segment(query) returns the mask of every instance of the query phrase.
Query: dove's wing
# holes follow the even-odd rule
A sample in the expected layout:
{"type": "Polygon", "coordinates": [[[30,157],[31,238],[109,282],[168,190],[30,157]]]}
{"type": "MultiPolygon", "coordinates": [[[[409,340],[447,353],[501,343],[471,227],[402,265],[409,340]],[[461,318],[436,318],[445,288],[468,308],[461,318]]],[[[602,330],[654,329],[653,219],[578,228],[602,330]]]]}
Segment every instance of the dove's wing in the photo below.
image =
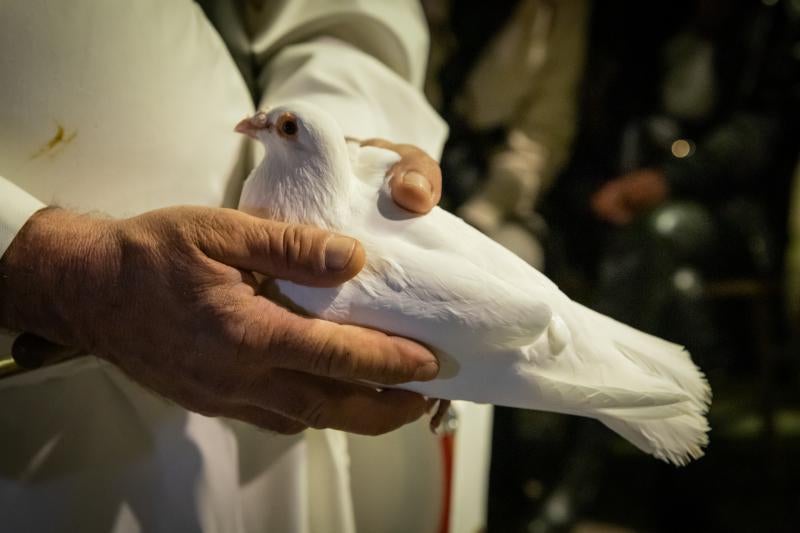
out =
{"type": "Polygon", "coordinates": [[[531,344],[546,330],[552,319],[552,312],[545,300],[534,293],[523,290],[446,251],[421,247],[406,240],[402,234],[388,235],[374,235],[368,230],[346,229],[347,233],[359,239],[367,252],[368,264],[356,278],[340,287],[329,289],[310,288],[283,282],[279,283],[282,291],[293,301],[311,313],[329,320],[367,326],[414,338],[441,349],[442,339],[455,340],[458,346],[447,346],[448,353],[457,348],[487,352],[514,348],[531,344]]]}
{"type": "Polygon", "coordinates": [[[547,277],[514,254],[460,219],[437,206],[428,215],[421,217],[407,212],[392,201],[385,186],[385,177],[388,170],[400,157],[395,153],[378,147],[360,147],[355,143],[348,144],[352,168],[367,195],[373,194],[373,202],[378,201],[378,211],[370,210],[363,213],[363,219],[358,222],[365,225],[375,236],[392,236],[402,231],[404,241],[426,249],[435,249],[453,254],[488,272],[516,285],[534,286],[560,291],[547,277]]]}
{"type": "MultiPolygon", "coordinates": [[[[364,150],[357,154],[364,201],[358,202],[353,233],[371,247],[383,257],[396,258],[412,281],[413,301],[427,299],[431,277],[446,277],[439,284],[455,298],[466,298],[483,326],[491,327],[492,311],[512,316],[528,302],[547,306],[551,313],[546,335],[539,333],[531,344],[520,345],[516,350],[493,350],[465,328],[449,328],[447,319],[435,324],[439,331],[411,326],[405,334],[435,346],[441,341],[443,351],[460,364],[460,371],[449,375],[446,368],[454,362],[444,356],[442,380],[413,384],[413,389],[424,394],[593,416],[643,450],[678,465],[702,455],[709,427],[705,416],[711,396],[707,381],[682,347],[645,334],[574,303],[547,278],[507,250],[440,208],[423,217],[411,217],[393,203],[386,188],[380,186],[381,160],[386,164],[386,156],[364,150]],[[471,277],[468,284],[459,284],[461,273],[471,277]],[[497,359],[511,354],[503,364],[497,359]]],[[[399,321],[407,310],[396,307],[392,293],[378,288],[377,296],[385,298],[399,321]]],[[[525,320],[516,322],[516,328],[525,328],[525,320]]],[[[453,299],[456,309],[464,305],[453,299]]]]}

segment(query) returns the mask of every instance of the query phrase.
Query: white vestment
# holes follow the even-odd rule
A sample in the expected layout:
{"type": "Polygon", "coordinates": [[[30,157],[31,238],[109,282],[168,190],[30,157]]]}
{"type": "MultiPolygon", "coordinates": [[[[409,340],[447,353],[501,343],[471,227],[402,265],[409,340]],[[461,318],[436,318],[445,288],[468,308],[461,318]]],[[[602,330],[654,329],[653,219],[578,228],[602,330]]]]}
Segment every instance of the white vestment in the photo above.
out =
{"type": "MultiPolygon", "coordinates": [[[[46,204],[122,217],[169,205],[235,206],[242,183],[259,154],[231,127],[254,110],[252,92],[270,103],[298,97],[323,105],[352,137],[380,137],[418,145],[437,157],[447,130],[420,93],[428,40],[419,7],[411,1],[305,0],[251,2],[239,10],[233,2],[204,3],[225,41],[198,5],[187,0],[0,0],[0,255],[30,215],[46,204]]],[[[381,438],[349,437],[333,431],[311,431],[292,437],[277,436],[239,423],[190,413],[134,384],[114,367],[91,356],[0,381],[0,531],[273,531],[277,532],[434,531],[439,523],[430,494],[440,497],[436,439],[428,435],[423,421],[381,438]]],[[[489,408],[462,404],[462,429],[456,442],[455,490],[451,518],[451,531],[476,531],[484,520],[490,417],[489,408]]],[[[13,335],[0,333],[0,357],[9,353],[13,335]]]]}

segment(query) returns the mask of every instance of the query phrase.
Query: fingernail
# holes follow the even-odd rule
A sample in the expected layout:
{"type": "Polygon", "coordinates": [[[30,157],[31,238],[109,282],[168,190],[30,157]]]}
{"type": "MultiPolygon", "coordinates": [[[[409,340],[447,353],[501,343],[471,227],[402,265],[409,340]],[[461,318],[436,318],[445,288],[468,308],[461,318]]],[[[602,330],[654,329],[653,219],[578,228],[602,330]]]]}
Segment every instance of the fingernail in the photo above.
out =
{"type": "Polygon", "coordinates": [[[325,265],[326,269],[335,271],[342,270],[348,265],[353,255],[355,248],[356,241],[351,238],[340,236],[335,236],[327,241],[325,249],[325,265]]]}
{"type": "Polygon", "coordinates": [[[415,171],[410,171],[402,176],[402,183],[406,185],[422,189],[427,195],[432,196],[433,192],[431,183],[421,174],[415,171]]]}
{"type": "Polygon", "coordinates": [[[414,381],[427,381],[435,378],[439,371],[439,367],[438,362],[434,361],[430,361],[418,367],[415,372],[413,378],[414,381]]]}

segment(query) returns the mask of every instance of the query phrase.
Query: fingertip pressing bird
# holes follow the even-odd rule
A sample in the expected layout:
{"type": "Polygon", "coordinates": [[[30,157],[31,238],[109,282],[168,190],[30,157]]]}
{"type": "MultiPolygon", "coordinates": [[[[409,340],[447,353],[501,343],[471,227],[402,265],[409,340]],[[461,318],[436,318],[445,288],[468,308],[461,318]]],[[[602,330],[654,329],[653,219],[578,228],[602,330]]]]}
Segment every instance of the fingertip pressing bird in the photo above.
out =
{"type": "Polygon", "coordinates": [[[400,387],[435,398],[472,401],[596,418],[642,450],[668,462],[681,465],[702,456],[708,442],[706,414],[711,400],[710,386],[683,347],[636,330],[570,300],[548,277],[455,216],[437,207],[421,217],[408,212],[392,201],[389,179],[400,154],[380,146],[348,142],[335,119],[321,109],[302,101],[259,112],[241,121],[234,129],[263,143],[267,154],[246,180],[238,208],[253,215],[290,222],[315,225],[360,239],[367,255],[366,266],[355,278],[336,288],[314,288],[278,280],[279,291],[302,309],[327,320],[370,327],[420,341],[433,349],[440,361],[440,377],[430,382],[410,382],[400,387]]]}

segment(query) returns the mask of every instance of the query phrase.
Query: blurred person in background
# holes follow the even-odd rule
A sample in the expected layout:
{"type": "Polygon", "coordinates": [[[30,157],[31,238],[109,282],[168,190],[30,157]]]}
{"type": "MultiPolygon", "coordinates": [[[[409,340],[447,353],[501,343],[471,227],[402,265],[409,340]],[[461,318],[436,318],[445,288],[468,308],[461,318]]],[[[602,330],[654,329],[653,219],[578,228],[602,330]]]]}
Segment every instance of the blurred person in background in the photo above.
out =
{"type": "MultiPolygon", "coordinates": [[[[721,338],[738,328],[728,323],[718,325],[704,301],[705,279],[748,278],[771,286],[777,284],[785,238],[786,201],[792,167],[798,155],[799,9],[797,2],[744,0],[731,1],[701,0],[639,3],[604,2],[593,5],[591,27],[573,158],[538,205],[548,225],[548,273],[573,297],[632,325],[686,345],[706,369],[732,364],[721,356],[721,338]]],[[[609,459],[609,442],[590,422],[561,427],[539,417],[518,412],[503,429],[504,411],[497,410],[491,489],[500,493],[490,504],[490,523],[513,531],[508,515],[517,507],[526,531],[563,531],[580,518],[615,480],[604,477],[609,459]],[[574,441],[570,454],[554,468],[536,461],[547,452],[533,453],[530,444],[548,445],[538,432],[546,431],[574,441]],[[499,454],[500,442],[516,460],[506,460],[499,454]],[[521,486],[528,495],[518,500],[521,486]],[[540,503],[531,509],[531,497],[540,503]]],[[[669,512],[672,525],[680,523],[681,511],[669,512]]],[[[747,316],[736,318],[749,326],[747,316]]]]}
{"type": "Polygon", "coordinates": [[[543,249],[537,237],[543,226],[535,211],[541,193],[549,188],[568,159],[575,131],[577,100],[584,65],[586,28],[589,12],[589,0],[503,0],[491,3],[426,2],[434,33],[432,68],[439,85],[433,85],[433,98],[450,124],[452,134],[443,157],[444,172],[448,177],[445,193],[459,216],[508,248],[533,265],[542,268],[544,261],[543,249]]]}
{"type": "Polygon", "coordinates": [[[638,7],[611,2],[597,10],[596,33],[585,95],[579,151],[565,177],[565,188],[550,206],[569,239],[581,236],[583,251],[573,247],[596,285],[593,302],[606,313],[646,330],[709,352],[715,342],[707,313],[702,311],[703,278],[750,277],[777,279],[784,238],[784,217],[790,171],[797,148],[797,122],[793,120],[796,60],[788,26],[797,8],[792,2],[703,1],[658,3],[638,7]]]}

